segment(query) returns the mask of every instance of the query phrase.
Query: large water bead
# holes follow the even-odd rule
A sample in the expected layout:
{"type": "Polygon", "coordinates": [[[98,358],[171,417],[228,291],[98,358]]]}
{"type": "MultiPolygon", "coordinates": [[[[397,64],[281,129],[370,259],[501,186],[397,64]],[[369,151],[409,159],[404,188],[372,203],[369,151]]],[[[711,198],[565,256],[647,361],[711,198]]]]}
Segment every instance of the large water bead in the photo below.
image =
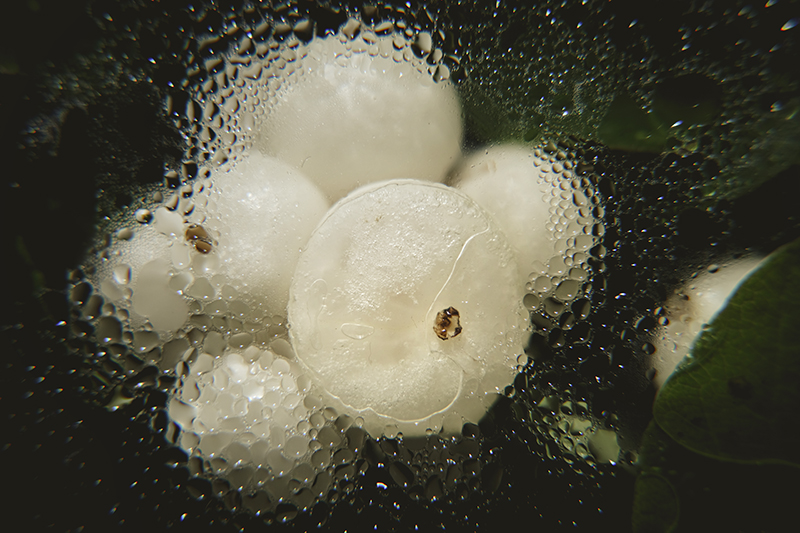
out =
{"type": "MultiPolygon", "coordinates": [[[[560,186],[564,183],[571,183],[572,173],[563,169],[559,172],[554,171],[554,165],[527,146],[512,144],[503,144],[476,151],[463,159],[450,175],[448,182],[472,198],[491,214],[507,237],[518,258],[521,272],[530,272],[534,263],[546,263],[555,254],[556,234],[547,228],[552,221],[551,201],[555,193],[561,193],[560,186]]],[[[575,193],[584,196],[579,190],[575,193]]]]}
{"type": "MultiPolygon", "coordinates": [[[[331,201],[335,201],[359,186],[389,179],[412,177],[440,182],[459,156],[462,137],[461,109],[454,86],[448,82],[434,83],[426,69],[418,69],[409,61],[352,51],[337,37],[315,40],[303,62],[302,75],[288,81],[270,111],[260,132],[259,146],[265,152],[301,169],[322,189],[331,201]]],[[[391,49],[391,37],[383,38],[391,49]]]]}
{"type": "Polygon", "coordinates": [[[477,422],[496,396],[514,377],[517,353],[521,353],[527,317],[518,294],[522,285],[513,252],[495,223],[472,199],[450,187],[416,180],[396,180],[367,186],[346,197],[332,208],[312,236],[301,255],[291,288],[289,308],[290,334],[299,360],[308,368],[320,387],[329,393],[333,404],[364,418],[366,430],[378,437],[386,424],[395,425],[405,434],[422,433],[448,411],[454,411],[468,421],[477,422]],[[452,326],[457,313],[459,332],[452,326]],[[444,316],[451,322],[442,330],[444,316]]]}
{"type": "Polygon", "coordinates": [[[267,314],[284,315],[293,271],[301,249],[328,208],[328,204],[321,192],[304,174],[284,163],[254,150],[232,170],[214,177],[214,192],[208,206],[208,221],[206,225],[219,235],[218,244],[214,249],[227,276],[236,284],[246,301],[257,302],[264,307],[267,314]]]}

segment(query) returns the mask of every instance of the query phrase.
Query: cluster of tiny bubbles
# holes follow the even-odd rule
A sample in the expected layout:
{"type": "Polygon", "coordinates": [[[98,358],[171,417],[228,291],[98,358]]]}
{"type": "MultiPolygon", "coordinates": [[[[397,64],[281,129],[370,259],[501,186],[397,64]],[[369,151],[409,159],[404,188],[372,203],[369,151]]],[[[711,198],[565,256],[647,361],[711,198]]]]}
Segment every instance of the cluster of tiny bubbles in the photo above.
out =
{"type": "Polygon", "coordinates": [[[562,461],[569,465],[575,465],[578,471],[585,471],[582,466],[594,467],[607,464],[614,465],[619,462],[621,449],[617,441],[617,432],[613,423],[615,415],[602,419],[592,413],[589,401],[572,399],[572,391],[552,389],[546,392],[532,388],[528,389],[534,381],[522,373],[515,384],[519,388],[524,401],[513,405],[514,414],[518,420],[524,422],[524,429],[519,429],[514,432],[532,448],[550,460],[562,461]]]}
{"type": "MultiPolygon", "coordinates": [[[[604,8],[601,2],[585,1],[575,5],[545,2],[499,15],[493,2],[475,2],[473,8],[478,16],[491,17],[495,23],[491,25],[476,25],[465,28],[462,39],[471,43],[465,50],[462,92],[470,126],[480,138],[513,137],[530,141],[539,139],[544,135],[560,136],[570,133],[591,137],[604,116],[623,76],[618,72],[622,59],[608,39],[606,26],[586,28],[591,16],[604,8]]],[[[643,59],[641,64],[632,66],[638,70],[646,68],[647,59],[643,59]]]]}
{"type": "Polygon", "coordinates": [[[388,469],[389,476],[400,487],[404,489],[413,500],[429,502],[466,500],[479,491],[494,492],[501,482],[503,466],[494,450],[487,450],[488,445],[478,425],[467,423],[454,435],[449,437],[429,431],[425,436],[405,437],[401,434],[372,441],[365,451],[365,456],[371,466],[388,469]]]}
{"type": "Polygon", "coordinates": [[[542,457],[562,460],[569,464],[595,465],[617,462],[620,451],[613,426],[595,416],[590,409],[590,397],[575,395],[572,389],[541,379],[542,371],[536,360],[543,356],[537,344],[543,344],[551,351],[559,351],[587,341],[591,335],[591,327],[587,320],[591,312],[593,283],[597,274],[605,271],[604,258],[607,253],[603,244],[605,210],[603,196],[598,186],[599,178],[580,145],[568,137],[557,141],[544,140],[533,149],[534,163],[547,192],[550,216],[547,229],[555,235],[554,255],[545,263],[536,263],[526,285],[522,303],[529,310],[534,331],[528,354],[518,358],[519,373],[513,385],[507,388],[506,394],[513,399],[512,409],[516,418],[525,426],[514,432],[537,444],[531,447],[542,457]]]}
{"type": "MultiPolygon", "coordinates": [[[[534,141],[541,135],[573,134],[611,144],[615,141],[604,127],[621,118],[628,133],[637,129],[632,120],[660,121],[661,141],[651,149],[657,153],[665,150],[702,155],[706,179],[720,172],[724,177],[706,185],[708,194],[725,195],[769,176],[764,170],[779,160],[791,160],[789,139],[797,139],[796,106],[787,104],[797,92],[798,78],[792,62],[796,53],[796,10],[791,2],[771,2],[733,6],[724,2],[704,4],[702,8],[685,10],[682,16],[652,10],[633,12],[617,2],[543,2],[524,10],[515,6],[499,13],[493,1],[477,1],[471,6],[477,15],[492,19],[494,24],[465,27],[460,39],[471,44],[465,48],[462,93],[470,126],[484,139],[512,136],[534,141]],[[635,112],[620,112],[628,103],[635,112]]],[[[634,142],[626,148],[638,150],[634,142]]]]}
{"type": "Polygon", "coordinates": [[[591,273],[593,268],[600,265],[591,265],[590,258],[602,259],[603,252],[602,247],[597,245],[604,232],[602,218],[604,213],[600,197],[588,176],[578,175],[587,171],[588,165],[575,162],[577,156],[565,143],[560,146],[552,141],[545,141],[533,150],[534,163],[542,180],[547,184],[550,217],[546,229],[555,236],[554,255],[546,262],[536,262],[527,282],[523,303],[528,310],[555,323],[562,329],[570,329],[578,319],[584,318],[588,311],[579,301],[591,288],[591,273]],[[571,306],[579,310],[577,319],[571,306]]]}

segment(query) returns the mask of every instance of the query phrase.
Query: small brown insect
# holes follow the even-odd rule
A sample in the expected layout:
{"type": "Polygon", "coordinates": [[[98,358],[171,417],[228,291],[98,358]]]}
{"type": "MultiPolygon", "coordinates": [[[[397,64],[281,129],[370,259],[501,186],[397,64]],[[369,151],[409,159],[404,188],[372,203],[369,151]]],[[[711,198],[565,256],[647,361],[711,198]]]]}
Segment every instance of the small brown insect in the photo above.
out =
{"type": "Polygon", "coordinates": [[[193,244],[194,248],[200,253],[207,254],[213,249],[213,241],[205,229],[201,225],[195,224],[190,224],[185,231],[185,236],[186,240],[193,244]]]}
{"type": "Polygon", "coordinates": [[[437,313],[433,330],[440,339],[445,340],[456,336],[460,334],[462,330],[460,323],[460,317],[459,312],[452,306],[437,313]]]}

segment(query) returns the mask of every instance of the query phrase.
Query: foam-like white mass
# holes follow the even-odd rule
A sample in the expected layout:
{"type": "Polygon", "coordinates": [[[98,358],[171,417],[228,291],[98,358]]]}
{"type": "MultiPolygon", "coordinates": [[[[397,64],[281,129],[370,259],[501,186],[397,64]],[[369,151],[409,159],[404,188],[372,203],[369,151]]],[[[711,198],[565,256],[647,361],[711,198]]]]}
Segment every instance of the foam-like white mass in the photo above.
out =
{"type": "MultiPolygon", "coordinates": [[[[271,479],[270,488],[274,491],[289,483],[288,474],[312,454],[309,417],[312,413],[303,401],[311,384],[297,364],[270,351],[250,347],[241,352],[232,352],[218,358],[202,352],[192,364],[168,404],[169,417],[181,427],[180,445],[189,453],[195,453],[207,460],[217,460],[214,464],[219,473],[230,474],[233,468],[237,469],[236,484],[245,490],[251,490],[257,486],[259,477],[271,479]]],[[[288,485],[284,492],[290,493],[288,485]]]]}
{"type": "Polygon", "coordinates": [[[462,133],[461,110],[455,89],[447,80],[435,84],[428,72],[419,70],[410,62],[393,57],[393,36],[380,38],[373,54],[367,52],[369,46],[359,36],[353,41],[336,37],[317,39],[311,44],[297,77],[285,82],[285,89],[276,100],[263,125],[259,145],[263,151],[299,168],[321,187],[333,202],[359,186],[373,182],[397,178],[410,178],[440,181],[459,156],[462,133]]]}
{"type": "Polygon", "coordinates": [[[386,425],[397,424],[406,435],[438,428],[444,411],[451,410],[475,423],[516,373],[516,355],[522,352],[523,331],[528,321],[519,297],[521,282],[513,251],[491,218],[470,198],[450,187],[416,180],[397,180],[364,187],[337,203],[324,218],[301,255],[291,289],[289,308],[290,334],[299,360],[307,366],[322,388],[345,406],[335,405],[364,418],[366,430],[378,437],[386,425]]]}
{"type": "Polygon", "coordinates": [[[449,182],[472,198],[495,218],[514,249],[518,259],[521,273],[531,272],[534,261],[545,263],[553,256],[556,239],[554,232],[546,229],[551,217],[550,208],[553,188],[558,186],[558,182],[548,183],[542,178],[540,166],[544,162],[525,146],[511,144],[494,146],[474,153],[463,160],[452,174],[449,182]]]}
{"type": "Polygon", "coordinates": [[[666,302],[668,324],[662,327],[656,340],[656,351],[651,362],[656,371],[653,381],[657,389],[661,388],[676,367],[687,355],[705,325],[709,323],[724,306],[737,288],[748,275],[761,265],[762,257],[749,257],[704,272],[679,289],[666,302]]]}
{"type": "Polygon", "coordinates": [[[243,298],[262,307],[267,314],[285,316],[291,278],[301,249],[328,208],[328,203],[319,189],[302,173],[282,162],[254,150],[232,170],[214,178],[214,189],[208,204],[208,214],[205,224],[219,240],[214,252],[218,257],[221,268],[238,288],[243,298]]]}

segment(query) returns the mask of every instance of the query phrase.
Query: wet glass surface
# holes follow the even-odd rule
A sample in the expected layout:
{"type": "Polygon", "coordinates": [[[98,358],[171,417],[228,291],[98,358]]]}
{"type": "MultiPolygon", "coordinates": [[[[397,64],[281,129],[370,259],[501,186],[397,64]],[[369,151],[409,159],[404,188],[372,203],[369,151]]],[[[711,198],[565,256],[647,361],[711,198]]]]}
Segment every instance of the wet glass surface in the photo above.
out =
{"type": "MultiPolygon", "coordinates": [[[[24,514],[33,529],[112,530],[145,527],[231,531],[264,529],[265,522],[290,530],[469,530],[527,525],[547,531],[643,528],[641,495],[634,505],[635,475],[648,467],[638,489],[653,481],[653,465],[681,465],[679,478],[659,477],[652,490],[678,495],[681,525],[686,531],[735,524],[744,531],[777,530],[790,509],[787,492],[766,490],[745,502],[745,486],[781,486],[792,469],[707,463],[650,428],[657,357],[666,352],[660,329],[676,321],[674,297],[695,296],[686,283],[726,269],[731,260],[766,255],[800,236],[796,205],[800,135],[797,58],[798,3],[772,0],[763,5],[678,2],[663,10],[630,2],[548,2],[533,8],[520,1],[353,6],[287,2],[281,5],[112,2],[34,2],[10,8],[7,18],[21,22],[4,36],[0,66],[2,79],[4,260],[7,289],[2,312],[2,410],[8,421],[2,444],[9,513],[24,514]],[[231,98],[214,103],[212,96],[226,93],[219,76],[246,76],[249,63],[338,32],[355,35],[354,18],[379,37],[398,31],[410,39],[407,49],[436,82],[456,85],[463,110],[465,151],[515,140],[556,165],[574,165],[568,200],[585,220],[584,245],[573,240],[568,262],[542,264],[531,272],[519,301],[530,312],[533,331],[513,384],[481,423],[463,425],[455,441],[437,437],[369,439],[352,421],[319,407],[314,440],[330,454],[311,448],[286,489],[238,490],[258,485],[261,473],[228,467],[249,453],[229,442],[215,443],[227,451],[217,462],[190,454],[173,422],[190,416],[171,400],[185,382],[175,364],[205,364],[187,353],[201,342],[209,354],[287,338],[285,319],[273,313],[262,324],[247,323],[249,309],[229,286],[216,302],[188,308],[185,333],[167,341],[149,329],[132,327],[130,310],[116,304],[129,290],[131,267],[112,263],[116,243],[134,242],[139,228],[171,225],[157,210],[186,213],[214,167],[233,163],[248,139],[221,126],[247,120],[231,98]],[[110,261],[110,285],[93,284],[88,257],[110,261]],[[703,501],[687,486],[712,487],[715,496],[703,501]],[[644,450],[666,462],[637,463],[644,450]],[[292,494],[276,502],[278,490],[292,494]]],[[[214,236],[194,226],[181,235],[192,253],[214,256],[214,236]]],[[[199,302],[217,290],[180,274],[169,281],[199,302]]],[[[728,384],[734,398],[752,397],[752,383],[736,375],[728,384]]],[[[271,471],[280,471],[288,453],[307,453],[287,440],[284,456],[266,455],[271,471]]],[[[643,507],[661,528],[675,513],[643,507]]],[[[285,340],[270,349],[292,351],[285,340]]],[[[774,437],[780,446],[791,432],[774,437]]]]}

